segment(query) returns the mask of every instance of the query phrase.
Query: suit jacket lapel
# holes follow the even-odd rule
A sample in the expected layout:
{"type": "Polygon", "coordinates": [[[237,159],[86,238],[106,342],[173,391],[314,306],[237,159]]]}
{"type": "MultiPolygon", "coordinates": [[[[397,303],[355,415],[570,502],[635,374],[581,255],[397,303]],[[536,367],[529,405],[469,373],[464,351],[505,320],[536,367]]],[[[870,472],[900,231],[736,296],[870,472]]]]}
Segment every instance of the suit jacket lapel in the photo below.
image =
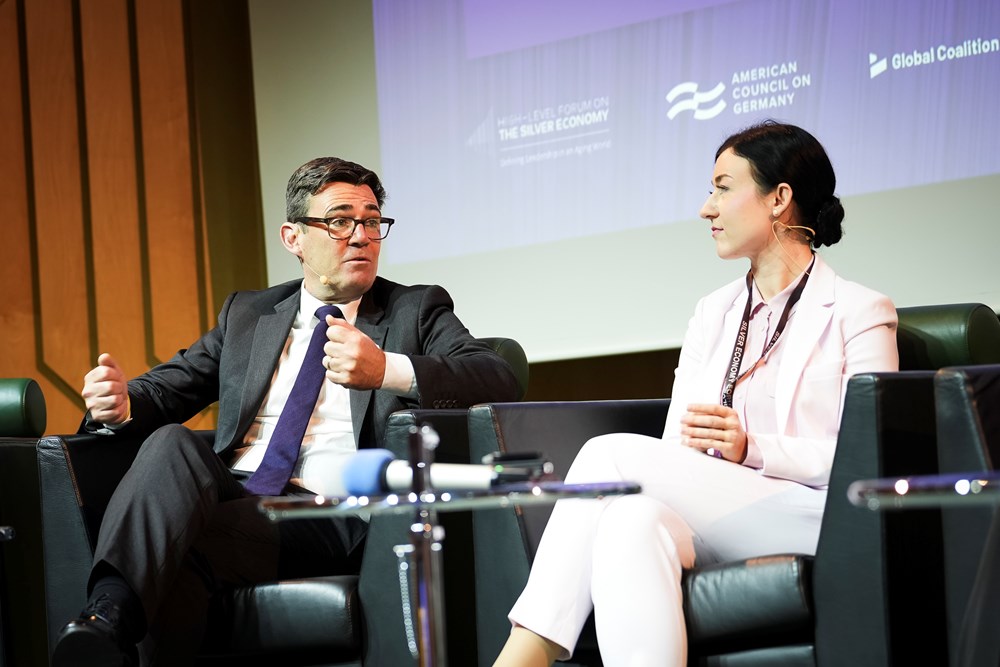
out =
{"type": "Polygon", "coordinates": [[[787,345],[782,355],[778,374],[775,401],[779,431],[787,424],[793,399],[800,383],[802,373],[812,354],[817,347],[832,318],[833,312],[835,273],[817,256],[807,284],[797,305],[794,320],[788,324],[788,338],[781,343],[787,345]]]}
{"type": "MultiPolygon", "coordinates": [[[[381,322],[384,315],[384,308],[382,304],[377,303],[373,295],[374,290],[369,290],[363,297],[358,309],[355,327],[371,338],[380,348],[384,349],[384,343],[387,331],[387,326],[381,322]]],[[[355,442],[357,447],[364,423],[374,392],[371,390],[358,390],[350,389],[350,402],[355,442]]]]}
{"type": "Polygon", "coordinates": [[[274,306],[274,311],[260,317],[255,328],[253,341],[247,357],[248,365],[241,398],[239,422],[236,431],[237,435],[245,433],[259,410],[265,395],[270,386],[274,372],[300,304],[300,292],[296,292],[274,306]]]}

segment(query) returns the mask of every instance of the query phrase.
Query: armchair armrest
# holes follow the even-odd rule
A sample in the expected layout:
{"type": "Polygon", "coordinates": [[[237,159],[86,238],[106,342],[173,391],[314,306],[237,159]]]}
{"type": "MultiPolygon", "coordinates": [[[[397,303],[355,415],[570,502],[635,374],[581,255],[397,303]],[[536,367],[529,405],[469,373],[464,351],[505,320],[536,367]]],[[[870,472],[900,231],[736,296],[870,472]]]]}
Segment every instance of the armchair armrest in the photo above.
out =
{"type": "Polygon", "coordinates": [[[45,437],[38,441],[36,449],[38,471],[37,486],[41,516],[41,530],[44,585],[37,588],[45,591],[49,649],[53,647],[58,631],[65,622],[76,615],[86,602],[86,587],[93,560],[93,549],[104,513],[115,489],[134,459],[142,441],[125,437],[83,434],[45,437]]]}
{"type": "Polygon", "coordinates": [[[7,437],[38,437],[44,432],[47,417],[45,400],[37,381],[27,378],[0,378],[0,435],[7,437]]]}
{"type": "Polygon", "coordinates": [[[48,652],[44,599],[39,594],[43,584],[40,499],[36,458],[36,438],[0,438],[0,523],[14,527],[17,533],[16,539],[2,544],[3,563],[0,589],[4,611],[4,651],[6,659],[15,665],[47,664],[48,652]]]}
{"type": "Polygon", "coordinates": [[[936,509],[901,513],[873,512],[853,506],[846,497],[847,486],[858,479],[933,473],[937,471],[933,381],[932,371],[857,374],[849,382],[814,567],[814,593],[817,659],[823,664],[842,665],[867,664],[945,664],[943,585],[936,573],[941,571],[942,559],[940,516],[936,509]]]}
{"type": "Polygon", "coordinates": [[[19,538],[4,546],[4,587],[10,604],[19,610],[10,620],[16,664],[47,664],[49,650],[61,625],[77,614],[85,602],[85,588],[92,561],[91,535],[96,536],[96,530],[111,494],[134,457],[139,445],[93,435],[0,439],[0,520],[16,527],[19,538]],[[91,453],[102,449],[101,466],[91,453]],[[77,463],[88,470],[88,475],[81,475],[77,463]]]}
{"type": "Polygon", "coordinates": [[[479,339],[486,343],[500,356],[507,361],[515,375],[518,387],[518,399],[523,399],[527,391],[529,376],[529,365],[523,348],[516,340],[503,337],[487,337],[479,339]]]}
{"type": "MultiPolygon", "coordinates": [[[[1000,461],[1000,413],[996,410],[1000,403],[1000,364],[983,364],[971,366],[959,366],[941,369],[934,378],[940,467],[942,473],[951,473],[996,470],[1000,461]]],[[[973,619],[966,619],[966,610],[978,587],[977,573],[983,566],[984,550],[997,511],[995,507],[958,507],[942,509],[945,552],[945,572],[949,636],[952,641],[952,656],[957,660],[963,626],[968,626],[973,619]]],[[[995,345],[996,354],[1000,354],[1000,345],[995,345]]]]}

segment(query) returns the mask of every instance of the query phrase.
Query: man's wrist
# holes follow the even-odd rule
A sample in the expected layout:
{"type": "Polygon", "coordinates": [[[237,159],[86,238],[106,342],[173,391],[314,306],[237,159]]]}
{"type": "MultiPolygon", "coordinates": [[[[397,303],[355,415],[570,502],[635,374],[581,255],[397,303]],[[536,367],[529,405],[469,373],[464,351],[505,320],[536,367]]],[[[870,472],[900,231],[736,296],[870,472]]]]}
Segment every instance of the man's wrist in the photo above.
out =
{"type": "Polygon", "coordinates": [[[418,397],[416,378],[411,360],[407,355],[385,352],[385,368],[382,382],[380,388],[396,395],[412,398],[418,397]]]}
{"type": "Polygon", "coordinates": [[[102,423],[102,427],[113,432],[121,429],[128,425],[132,421],[130,396],[126,395],[126,411],[125,418],[120,422],[112,424],[102,423]]]}

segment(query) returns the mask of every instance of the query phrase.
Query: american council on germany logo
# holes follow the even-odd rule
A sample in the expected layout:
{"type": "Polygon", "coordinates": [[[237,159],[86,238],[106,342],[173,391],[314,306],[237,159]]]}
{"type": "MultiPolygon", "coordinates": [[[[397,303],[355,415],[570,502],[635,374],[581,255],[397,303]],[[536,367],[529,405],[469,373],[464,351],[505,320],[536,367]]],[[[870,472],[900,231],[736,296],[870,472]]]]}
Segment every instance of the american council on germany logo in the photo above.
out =
{"type": "Polygon", "coordinates": [[[727,104],[724,99],[719,99],[725,90],[725,85],[721,81],[711,90],[707,92],[699,92],[697,82],[688,81],[678,84],[667,93],[666,101],[672,104],[667,114],[668,118],[672,120],[680,113],[686,111],[693,111],[693,118],[697,120],[706,120],[716,117],[726,108],[727,104]],[[714,105],[706,106],[714,101],[714,105]]]}

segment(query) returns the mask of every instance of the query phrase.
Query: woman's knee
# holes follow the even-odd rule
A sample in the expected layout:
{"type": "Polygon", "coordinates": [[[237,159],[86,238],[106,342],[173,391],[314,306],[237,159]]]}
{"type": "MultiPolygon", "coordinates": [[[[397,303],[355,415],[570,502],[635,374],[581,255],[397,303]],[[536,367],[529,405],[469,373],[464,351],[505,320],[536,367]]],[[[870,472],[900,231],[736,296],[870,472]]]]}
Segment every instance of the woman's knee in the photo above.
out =
{"type": "Polygon", "coordinates": [[[614,433],[593,437],[585,443],[577,455],[566,477],[566,482],[615,481],[632,481],[641,482],[649,476],[664,468],[664,456],[671,449],[662,439],[634,433],[614,433]]]}
{"type": "Polygon", "coordinates": [[[608,504],[601,516],[597,533],[596,548],[608,556],[623,558],[626,564],[631,554],[646,552],[664,552],[667,558],[683,567],[690,567],[694,561],[694,540],[692,530],[679,515],[662,502],[640,494],[619,497],[608,504]]]}
{"type": "Polygon", "coordinates": [[[626,461],[635,454],[636,448],[646,446],[651,442],[659,442],[645,436],[626,433],[614,433],[593,437],[584,443],[574,460],[566,477],[566,482],[618,481],[622,479],[619,461],[626,461]]]}

